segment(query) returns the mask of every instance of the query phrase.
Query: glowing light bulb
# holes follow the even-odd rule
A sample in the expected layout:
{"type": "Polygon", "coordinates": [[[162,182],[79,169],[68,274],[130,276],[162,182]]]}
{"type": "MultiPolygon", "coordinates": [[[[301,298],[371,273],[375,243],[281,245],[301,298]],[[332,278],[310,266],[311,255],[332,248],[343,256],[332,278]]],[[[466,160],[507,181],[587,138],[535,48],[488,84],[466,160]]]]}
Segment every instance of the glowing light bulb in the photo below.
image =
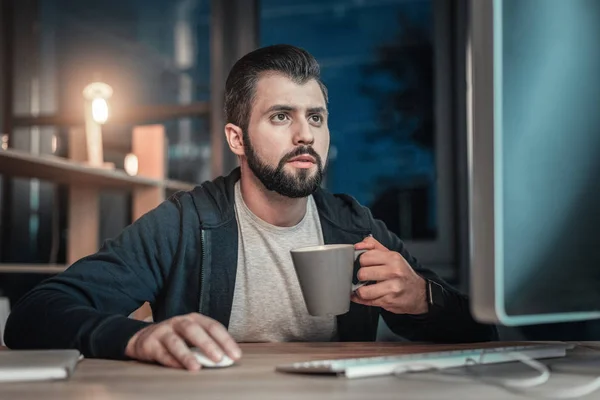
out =
{"type": "Polygon", "coordinates": [[[137,175],[138,171],[138,159],[136,155],[132,153],[128,153],[125,158],[124,161],[124,168],[127,174],[131,176],[133,176],[137,175]]]}
{"type": "Polygon", "coordinates": [[[97,98],[92,101],[92,114],[94,121],[100,124],[105,124],[108,119],[109,114],[108,105],[105,99],[101,98],[97,98]]]}

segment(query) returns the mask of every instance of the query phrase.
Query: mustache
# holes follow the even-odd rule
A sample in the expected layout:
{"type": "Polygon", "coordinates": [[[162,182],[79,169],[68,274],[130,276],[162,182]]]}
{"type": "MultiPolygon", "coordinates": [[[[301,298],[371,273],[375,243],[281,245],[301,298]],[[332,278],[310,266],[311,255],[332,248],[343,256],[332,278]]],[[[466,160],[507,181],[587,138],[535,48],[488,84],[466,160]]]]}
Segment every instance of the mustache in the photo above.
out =
{"type": "Polygon", "coordinates": [[[309,155],[315,158],[317,165],[322,166],[322,162],[321,158],[313,148],[309,146],[301,146],[297,147],[282,158],[279,165],[283,165],[293,158],[304,155],[309,155]]]}

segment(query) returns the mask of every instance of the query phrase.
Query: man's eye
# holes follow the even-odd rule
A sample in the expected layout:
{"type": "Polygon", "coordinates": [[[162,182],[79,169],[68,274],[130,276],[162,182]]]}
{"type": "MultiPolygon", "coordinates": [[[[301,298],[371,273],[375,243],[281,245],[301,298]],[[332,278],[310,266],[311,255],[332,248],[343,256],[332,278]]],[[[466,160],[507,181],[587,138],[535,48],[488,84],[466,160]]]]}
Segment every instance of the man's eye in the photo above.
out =
{"type": "Polygon", "coordinates": [[[287,115],[283,113],[277,113],[279,114],[275,114],[272,118],[272,120],[279,121],[285,121],[287,119],[287,115]]]}
{"type": "Polygon", "coordinates": [[[315,122],[319,123],[322,122],[322,117],[319,115],[315,115],[311,116],[312,121],[315,122]]]}

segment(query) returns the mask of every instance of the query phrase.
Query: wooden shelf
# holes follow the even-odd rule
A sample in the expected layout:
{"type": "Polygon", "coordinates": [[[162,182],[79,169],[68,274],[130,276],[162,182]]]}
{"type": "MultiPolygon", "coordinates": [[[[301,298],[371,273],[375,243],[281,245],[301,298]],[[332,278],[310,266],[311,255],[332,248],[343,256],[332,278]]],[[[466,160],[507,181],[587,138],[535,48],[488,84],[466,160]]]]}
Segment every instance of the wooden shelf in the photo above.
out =
{"type": "MultiPolygon", "coordinates": [[[[138,176],[130,176],[120,169],[95,167],[86,163],[87,157],[86,136],[80,127],[69,129],[69,159],[50,155],[38,155],[17,149],[0,150],[0,176],[37,179],[67,186],[68,190],[66,265],[70,265],[83,257],[94,253],[98,250],[100,223],[99,195],[102,189],[124,190],[131,193],[131,223],[159,205],[169,195],[168,191],[190,191],[197,185],[191,183],[166,179],[166,146],[165,129],[163,125],[134,126],[132,131],[131,152],[138,157],[138,176]]],[[[62,265],[39,265],[16,264],[6,265],[0,264],[0,273],[44,273],[53,274],[62,272],[66,267],[62,265]]]]}
{"type": "Polygon", "coordinates": [[[129,176],[124,171],[94,167],[78,162],[50,155],[36,155],[22,151],[9,149],[0,151],[0,174],[13,177],[30,178],[35,178],[62,184],[82,186],[92,186],[98,188],[147,188],[162,187],[175,190],[190,190],[195,186],[190,183],[168,180],[164,181],[140,176],[129,176]]]}
{"type": "Polygon", "coordinates": [[[63,265],[49,264],[0,264],[0,273],[30,273],[53,274],[57,274],[62,272],[66,270],[67,266],[63,265]]]}

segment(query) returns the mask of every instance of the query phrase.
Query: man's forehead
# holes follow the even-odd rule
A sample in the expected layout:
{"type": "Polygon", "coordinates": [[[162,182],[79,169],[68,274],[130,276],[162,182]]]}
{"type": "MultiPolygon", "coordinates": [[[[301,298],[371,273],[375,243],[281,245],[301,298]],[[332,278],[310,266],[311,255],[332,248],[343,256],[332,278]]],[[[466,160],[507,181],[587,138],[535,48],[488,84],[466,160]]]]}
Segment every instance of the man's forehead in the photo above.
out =
{"type": "Polygon", "coordinates": [[[285,76],[278,74],[266,74],[261,77],[257,83],[255,95],[255,106],[265,110],[276,104],[287,104],[296,108],[312,108],[319,107],[326,108],[325,100],[320,85],[316,80],[312,79],[300,84],[285,76]]]}

